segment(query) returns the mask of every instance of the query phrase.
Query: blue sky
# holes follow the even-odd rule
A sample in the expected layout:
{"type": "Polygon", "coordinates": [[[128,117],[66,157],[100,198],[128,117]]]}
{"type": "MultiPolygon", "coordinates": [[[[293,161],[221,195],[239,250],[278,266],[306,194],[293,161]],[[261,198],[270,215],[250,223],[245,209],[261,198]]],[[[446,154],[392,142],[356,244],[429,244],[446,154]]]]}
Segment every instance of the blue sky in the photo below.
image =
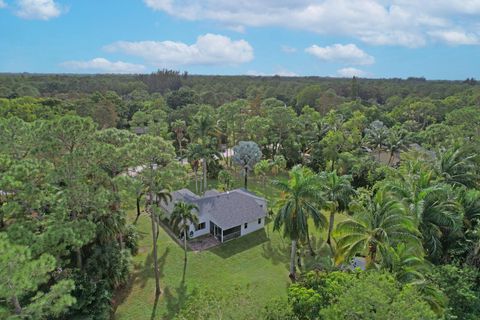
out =
{"type": "Polygon", "coordinates": [[[277,0],[74,0],[0,0],[0,72],[97,73],[126,73],[149,72],[161,68],[170,68],[196,74],[306,75],[330,76],[397,77],[423,76],[429,79],[464,79],[468,77],[480,78],[480,0],[277,0]]]}

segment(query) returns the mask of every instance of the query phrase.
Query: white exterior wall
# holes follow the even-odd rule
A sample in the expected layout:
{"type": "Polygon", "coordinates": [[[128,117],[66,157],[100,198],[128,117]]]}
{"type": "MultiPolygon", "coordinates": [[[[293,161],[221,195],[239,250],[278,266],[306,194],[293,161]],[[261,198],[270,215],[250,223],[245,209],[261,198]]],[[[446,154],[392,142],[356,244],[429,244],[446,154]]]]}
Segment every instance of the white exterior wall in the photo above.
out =
{"type": "Polygon", "coordinates": [[[190,231],[193,231],[193,236],[189,238],[195,238],[209,233],[210,231],[210,219],[209,217],[201,216],[203,217],[199,217],[199,223],[205,222],[205,228],[201,230],[195,231],[195,226],[191,225],[190,226],[190,231]]]}
{"type": "Polygon", "coordinates": [[[250,233],[258,230],[263,228],[265,223],[265,217],[262,217],[261,219],[261,223],[259,224],[257,219],[253,221],[248,222],[247,224],[247,228],[244,228],[244,224],[241,225],[241,236],[243,236],[250,233]]]}

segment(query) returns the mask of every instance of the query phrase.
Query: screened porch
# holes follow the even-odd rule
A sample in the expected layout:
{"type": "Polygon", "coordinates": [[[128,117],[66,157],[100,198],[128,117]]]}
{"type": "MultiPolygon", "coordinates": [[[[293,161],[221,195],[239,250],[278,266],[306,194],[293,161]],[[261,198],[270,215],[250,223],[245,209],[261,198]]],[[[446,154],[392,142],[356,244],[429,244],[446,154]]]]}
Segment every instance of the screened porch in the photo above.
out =
{"type": "Polygon", "coordinates": [[[241,226],[238,226],[224,230],[211,221],[210,222],[210,234],[211,234],[218,240],[222,242],[228,241],[237,238],[241,236],[241,226]]]}

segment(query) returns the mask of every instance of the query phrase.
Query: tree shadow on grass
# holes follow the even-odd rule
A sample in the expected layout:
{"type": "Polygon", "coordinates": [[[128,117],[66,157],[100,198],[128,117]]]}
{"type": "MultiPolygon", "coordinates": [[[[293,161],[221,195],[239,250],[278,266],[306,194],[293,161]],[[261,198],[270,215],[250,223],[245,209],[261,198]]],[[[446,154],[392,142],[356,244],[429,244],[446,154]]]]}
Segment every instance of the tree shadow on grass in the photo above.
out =
{"type": "Polygon", "coordinates": [[[308,252],[308,250],[304,250],[303,258],[302,271],[319,270],[332,270],[334,267],[334,261],[333,261],[330,248],[326,242],[322,242],[324,243],[319,244],[315,251],[317,255],[311,256],[308,252]]]}
{"type": "Polygon", "coordinates": [[[209,251],[225,259],[242,252],[250,249],[261,244],[270,241],[266,234],[265,229],[260,230],[256,231],[242,237],[237,238],[224,243],[217,247],[210,249],[209,251]]]}
{"type": "MultiPolygon", "coordinates": [[[[282,241],[274,245],[270,241],[263,244],[262,247],[263,251],[261,256],[270,260],[274,265],[283,264],[288,268],[289,267],[291,250],[290,243],[287,241],[282,241]]],[[[302,247],[299,243],[299,248],[302,248],[302,260],[311,261],[322,261],[326,259],[330,259],[331,255],[328,246],[322,238],[311,235],[311,242],[315,255],[311,256],[305,242],[302,247]]]]}
{"type": "MultiPolygon", "coordinates": [[[[325,246],[329,246],[328,245],[325,240],[321,237],[319,237],[314,234],[312,235],[310,235],[310,241],[313,249],[317,254],[325,250],[325,246]]],[[[333,242],[333,239],[332,240],[333,242]]]]}
{"type": "Polygon", "coordinates": [[[168,287],[165,288],[164,293],[164,298],[166,303],[167,311],[163,316],[164,319],[173,319],[175,315],[179,312],[184,305],[188,299],[193,293],[188,294],[187,286],[186,286],[185,282],[187,267],[187,262],[185,262],[183,267],[183,271],[181,280],[178,287],[174,288],[173,291],[168,287]]]}
{"type": "MultiPolygon", "coordinates": [[[[154,279],[155,277],[153,266],[153,256],[151,252],[147,256],[143,265],[137,265],[135,271],[133,271],[127,283],[122,287],[118,288],[112,301],[112,314],[114,315],[117,308],[120,305],[125,301],[130,294],[134,286],[135,285],[139,285],[142,289],[145,288],[147,283],[150,278],[154,279]]],[[[158,261],[159,273],[161,279],[164,275],[162,271],[163,271],[166,259],[170,251],[171,250],[167,247],[161,257],[159,257],[158,261]]],[[[158,295],[155,299],[154,307],[152,313],[152,318],[154,316],[158,302],[158,295]]]]}
{"type": "Polygon", "coordinates": [[[269,242],[262,244],[262,255],[265,259],[269,259],[274,265],[283,264],[287,265],[288,267],[290,256],[290,248],[287,244],[272,245],[272,242],[269,241],[269,242]]]}
{"type": "MultiPolygon", "coordinates": [[[[138,282],[138,276],[139,278],[144,270],[141,264],[135,263],[134,265],[134,269],[131,273],[127,282],[123,285],[115,289],[114,296],[112,300],[112,319],[115,319],[115,313],[118,307],[124,302],[125,302],[129,295],[131,294],[134,284],[138,282]]],[[[140,231],[138,231],[139,239],[143,239],[144,237],[148,236],[148,233],[140,231]]],[[[153,264],[153,259],[152,262],[153,264]]],[[[152,270],[153,272],[153,267],[152,270]]]]}
{"type": "Polygon", "coordinates": [[[134,275],[131,275],[125,284],[115,289],[114,296],[111,302],[112,306],[111,317],[113,319],[115,319],[115,314],[118,307],[119,306],[127,299],[131,292],[133,288],[134,278],[133,280],[134,275]]]}
{"type": "Polygon", "coordinates": [[[159,299],[160,295],[156,295],[155,298],[154,304],[152,310],[151,316],[151,320],[154,320],[156,317],[156,313],[159,299]]]}
{"type": "MultiPolygon", "coordinates": [[[[134,283],[139,285],[141,288],[145,288],[146,284],[150,278],[155,278],[153,259],[153,254],[149,253],[146,258],[144,263],[140,270],[134,273],[134,283]]],[[[159,275],[161,279],[164,276],[163,271],[166,259],[170,251],[170,247],[167,247],[162,255],[158,259],[159,275]]]]}

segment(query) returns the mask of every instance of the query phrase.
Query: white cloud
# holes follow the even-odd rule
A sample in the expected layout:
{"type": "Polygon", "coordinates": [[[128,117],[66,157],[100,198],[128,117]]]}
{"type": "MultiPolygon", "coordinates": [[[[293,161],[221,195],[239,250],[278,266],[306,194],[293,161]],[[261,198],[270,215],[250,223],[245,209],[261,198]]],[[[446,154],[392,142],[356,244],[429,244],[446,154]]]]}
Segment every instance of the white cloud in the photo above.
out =
{"type": "Polygon", "coordinates": [[[246,72],[246,75],[253,76],[261,76],[270,77],[274,76],[289,77],[296,77],[300,76],[300,75],[294,72],[289,71],[284,69],[281,69],[273,73],[269,73],[259,72],[254,70],[250,70],[246,72]]]}
{"type": "Polygon", "coordinates": [[[321,47],[314,45],[305,49],[307,53],[311,54],[319,59],[326,61],[336,61],[356,65],[366,65],[373,64],[375,61],[374,57],[369,55],[359,48],[354,44],[348,44],[344,45],[340,44],[335,44],[331,46],[321,47]]]}
{"type": "Polygon", "coordinates": [[[471,45],[480,43],[479,36],[472,34],[468,34],[462,31],[446,30],[444,31],[439,31],[431,32],[430,35],[435,38],[441,41],[451,45],[471,45]]]}
{"type": "Polygon", "coordinates": [[[241,25],[230,25],[226,27],[228,28],[226,29],[228,29],[235,32],[241,33],[245,33],[245,26],[241,25]]]}
{"type": "Polygon", "coordinates": [[[247,41],[243,40],[232,40],[225,36],[213,34],[206,34],[198,37],[196,43],[189,45],[181,42],[167,41],[145,41],[133,42],[121,41],[106,46],[104,49],[110,52],[121,52],[126,54],[140,57],[146,60],[150,64],[156,67],[169,67],[183,65],[234,65],[244,63],[253,60],[253,49],[247,41]]]}
{"type": "MultiPolygon", "coordinates": [[[[209,20],[221,22],[226,25],[241,25],[254,27],[271,26],[278,26],[296,29],[306,30],[322,34],[349,36],[367,43],[377,45],[398,45],[410,47],[415,47],[424,45],[430,41],[450,41],[435,36],[431,33],[446,30],[465,30],[466,34],[478,35],[480,31],[476,26],[476,22],[480,17],[480,0],[316,0],[267,0],[245,1],[217,0],[144,0],[145,4],[154,10],[163,12],[176,17],[189,20],[209,20]]],[[[468,40],[463,43],[469,44],[468,40]]]]}
{"type": "Polygon", "coordinates": [[[82,70],[90,72],[111,73],[139,73],[144,72],[146,68],[142,65],[129,63],[121,61],[112,62],[104,58],[96,58],[86,61],[67,61],[62,63],[61,66],[69,69],[76,70],[82,70]]]}
{"type": "Polygon", "coordinates": [[[22,18],[29,19],[49,20],[49,19],[57,17],[62,13],[61,7],[53,0],[17,0],[17,6],[16,15],[22,18]]]}
{"type": "Polygon", "coordinates": [[[346,67],[348,68],[344,68],[337,70],[337,75],[341,77],[350,78],[354,76],[357,77],[366,77],[370,74],[362,70],[350,67],[346,67]]]}
{"type": "Polygon", "coordinates": [[[298,50],[296,48],[285,45],[283,45],[282,44],[281,49],[284,53],[294,53],[298,50]]]}
{"type": "Polygon", "coordinates": [[[280,70],[276,72],[275,71],[275,75],[286,77],[297,77],[300,75],[296,73],[291,71],[285,70],[280,70]]]}
{"type": "Polygon", "coordinates": [[[172,10],[173,6],[173,1],[171,0],[144,0],[144,1],[148,7],[150,7],[155,10],[169,11],[172,10]]]}
{"type": "Polygon", "coordinates": [[[424,0],[420,1],[416,0],[396,0],[395,3],[400,6],[404,6],[409,7],[427,12],[437,14],[459,14],[474,15],[480,13],[480,1],[476,0],[424,0]]]}
{"type": "Polygon", "coordinates": [[[246,75],[251,76],[272,76],[272,74],[271,74],[260,72],[253,70],[248,70],[246,73],[246,75]]]}
{"type": "Polygon", "coordinates": [[[7,6],[5,2],[2,0],[0,0],[0,9],[3,8],[5,8],[7,6]]]}

